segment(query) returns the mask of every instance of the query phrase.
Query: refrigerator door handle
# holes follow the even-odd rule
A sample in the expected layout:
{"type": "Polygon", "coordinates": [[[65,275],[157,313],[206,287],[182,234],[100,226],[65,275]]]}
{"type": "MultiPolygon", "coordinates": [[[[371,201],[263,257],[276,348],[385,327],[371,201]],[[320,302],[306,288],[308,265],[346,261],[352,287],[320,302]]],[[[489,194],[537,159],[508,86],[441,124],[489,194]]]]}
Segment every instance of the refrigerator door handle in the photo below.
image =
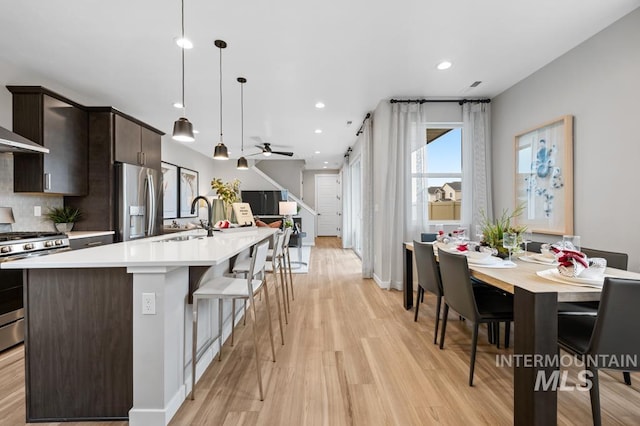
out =
{"type": "Polygon", "coordinates": [[[156,204],[155,195],[155,186],[153,181],[153,177],[150,173],[147,176],[147,183],[148,201],[149,207],[146,212],[147,218],[147,235],[149,236],[153,235],[153,231],[155,227],[156,204]]]}

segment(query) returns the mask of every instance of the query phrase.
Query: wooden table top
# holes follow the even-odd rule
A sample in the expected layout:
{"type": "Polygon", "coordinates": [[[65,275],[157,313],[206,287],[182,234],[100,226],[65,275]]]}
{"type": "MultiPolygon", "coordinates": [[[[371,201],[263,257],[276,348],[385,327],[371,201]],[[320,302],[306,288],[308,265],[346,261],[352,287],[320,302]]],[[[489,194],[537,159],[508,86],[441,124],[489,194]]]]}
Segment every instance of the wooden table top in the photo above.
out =
{"type": "MultiPolygon", "coordinates": [[[[554,266],[521,261],[513,254],[512,259],[518,267],[512,268],[491,268],[468,264],[472,276],[510,293],[514,293],[514,287],[519,287],[533,293],[541,293],[558,292],[558,302],[571,301],[588,301],[599,300],[601,291],[599,288],[565,284],[551,281],[537,275],[536,272],[552,268],[554,266]]],[[[631,272],[608,267],[604,274],[621,278],[640,279],[640,273],[631,272]]],[[[409,242],[405,244],[408,250],[413,250],[413,243],[409,242]]]]}

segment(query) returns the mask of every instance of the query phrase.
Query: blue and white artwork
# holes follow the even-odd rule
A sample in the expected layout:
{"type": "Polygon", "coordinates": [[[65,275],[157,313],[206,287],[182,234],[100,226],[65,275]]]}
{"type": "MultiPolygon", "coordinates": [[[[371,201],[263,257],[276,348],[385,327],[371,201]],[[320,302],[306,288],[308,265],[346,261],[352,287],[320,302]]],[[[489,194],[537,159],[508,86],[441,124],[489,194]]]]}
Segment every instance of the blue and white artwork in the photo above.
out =
{"type": "Polygon", "coordinates": [[[571,117],[567,116],[559,120],[520,135],[516,136],[516,191],[517,205],[524,204],[525,208],[522,217],[518,219],[518,223],[541,232],[547,231],[560,234],[565,231],[568,224],[567,212],[572,206],[572,193],[568,196],[571,189],[565,185],[567,173],[572,174],[572,140],[566,141],[567,120],[571,121],[571,117]]]}

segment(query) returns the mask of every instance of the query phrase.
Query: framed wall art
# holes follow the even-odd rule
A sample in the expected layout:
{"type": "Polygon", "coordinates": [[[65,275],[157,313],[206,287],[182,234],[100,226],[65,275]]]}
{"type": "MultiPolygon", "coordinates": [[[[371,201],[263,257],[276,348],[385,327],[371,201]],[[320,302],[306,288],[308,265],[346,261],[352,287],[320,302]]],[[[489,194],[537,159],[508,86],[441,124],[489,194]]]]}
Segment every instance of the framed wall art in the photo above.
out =
{"type": "Polygon", "coordinates": [[[197,217],[198,213],[197,209],[192,215],[191,210],[192,201],[198,196],[198,189],[199,179],[198,172],[184,167],[179,167],[179,189],[180,193],[179,202],[179,206],[180,218],[197,217]]]}
{"type": "Polygon", "coordinates": [[[524,210],[516,219],[517,225],[524,225],[533,232],[554,235],[573,234],[573,116],[567,115],[515,135],[515,195],[516,207],[523,206],[524,210]]]}
{"type": "Polygon", "coordinates": [[[163,219],[172,219],[178,217],[178,166],[171,164],[172,163],[161,162],[163,197],[163,219]]]}

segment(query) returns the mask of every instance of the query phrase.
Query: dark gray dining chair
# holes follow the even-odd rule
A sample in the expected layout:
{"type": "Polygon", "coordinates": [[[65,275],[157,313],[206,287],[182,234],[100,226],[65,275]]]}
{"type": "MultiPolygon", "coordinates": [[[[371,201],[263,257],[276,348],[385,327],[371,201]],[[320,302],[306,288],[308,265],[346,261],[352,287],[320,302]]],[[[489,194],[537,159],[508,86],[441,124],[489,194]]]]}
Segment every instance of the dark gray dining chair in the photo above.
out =
{"type": "MultiPolygon", "coordinates": [[[[596,316],[599,308],[599,302],[563,302],[558,304],[558,310],[559,316],[596,316]]],[[[598,257],[606,259],[608,267],[624,270],[628,269],[628,253],[606,251],[586,248],[582,248],[581,251],[586,254],[589,258],[594,257],[598,257]]],[[[631,385],[631,377],[629,372],[623,371],[623,377],[624,381],[627,385],[631,385]]]]}
{"type": "Polygon", "coordinates": [[[436,345],[439,326],[442,296],[443,296],[439,267],[437,263],[432,244],[419,242],[414,240],[413,243],[418,280],[418,287],[414,321],[417,321],[420,303],[423,298],[425,291],[432,293],[437,297],[434,339],[433,343],[436,345]]]}
{"type": "Polygon", "coordinates": [[[440,342],[440,349],[444,349],[444,344],[449,307],[466,319],[473,323],[473,328],[469,380],[469,386],[473,386],[473,382],[479,323],[496,323],[505,322],[507,336],[509,332],[509,325],[513,318],[513,298],[499,292],[475,291],[471,283],[471,279],[466,256],[440,250],[438,254],[443,291],[445,304],[440,342]]]}
{"type": "MultiPolygon", "coordinates": [[[[637,307],[640,303],[640,280],[606,277],[604,282],[601,299],[597,316],[558,316],[558,343],[562,349],[582,357],[589,356],[593,359],[614,359],[619,362],[609,364],[603,368],[631,371],[640,371],[640,365],[629,365],[619,361],[640,358],[640,340],[635,327],[630,325],[640,323],[640,311],[637,307]]],[[[592,372],[590,393],[593,422],[596,426],[601,425],[601,419],[599,393],[598,365],[586,365],[587,369],[592,372]]]]}

